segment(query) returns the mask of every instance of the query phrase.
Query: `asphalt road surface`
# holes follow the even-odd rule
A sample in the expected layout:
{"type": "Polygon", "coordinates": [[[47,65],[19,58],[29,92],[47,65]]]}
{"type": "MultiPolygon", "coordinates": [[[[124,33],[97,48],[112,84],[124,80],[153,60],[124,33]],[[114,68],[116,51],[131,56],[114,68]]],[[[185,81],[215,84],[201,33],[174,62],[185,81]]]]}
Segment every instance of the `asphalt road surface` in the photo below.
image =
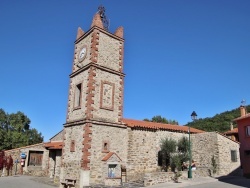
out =
{"type": "Polygon", "coordinates": [[[243,177],[225,177],[220,179],[216,182],[201,184],[189,186],[185,186],[185,188],[217,188],[246,188],[250,188],[250,179],[247,179],[243,177]]]}
{"type": "Polygon", "coordinates": [[[7,177],[0,177],[0,188],[55,188],[55,186],[47,184],[50,183],[48,178],[35,177],[29,176],[9,176],[7,177]]]}
{"type": "MultiPolygon", "coordinates": [[[[53,184],[53,182],[48,178],[42,177],[22,176],[10,176],[8,177],[0,177],[0,188],[51,188],[60,187],[57,185],[53,184]]],[[[200,182],[200,184],[194,185],[189,185],[185,186],[185,184],[180,184],[167,185],[155,185],[154,187],[164,188],[166,187],[175,188],[179,187],[192,188],[250,188],[250,179],[248,179],[241,177],[224,177],[226,178],[222,178],[217,181],[208,183],[204,183],[200,182]]]]}

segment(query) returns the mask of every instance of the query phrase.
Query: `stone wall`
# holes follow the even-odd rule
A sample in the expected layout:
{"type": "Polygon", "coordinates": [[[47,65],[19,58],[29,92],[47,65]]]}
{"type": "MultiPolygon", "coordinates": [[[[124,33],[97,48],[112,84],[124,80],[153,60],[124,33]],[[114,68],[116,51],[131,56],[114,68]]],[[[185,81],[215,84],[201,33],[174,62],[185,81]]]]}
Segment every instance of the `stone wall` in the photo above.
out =
{"type": "Polygon", "coordinates": [[[155,131],[133,130],[129,129],[128,136],[129,134],[128,147],[128,154],[127,173],[127,177],[128,181],[139,180],[137,179],[142,179],[144,175],[144,173],[148,172],[152,172],[156,171],[157,167],[157,159],[156,161],[157,154],[156,147],[155,149],[157,139],[155,131]]]}
{"type": "Polygon", "coordinates": [[[239,147],[239,143],[237,142],[235,142],[220,134],[217,134],[218,143],[219,151],[219,159],[218,170],[218,174],[223,175],[233,174],[237,174],[240,166],[240,160],[239,147]],[[235,151],[236,153],[236,162],[232,161],[231,156],[231,151],[235,151]]]}
{"type": "MultiPolygon", "coordinates": [[[[106,162],[102,160],[109,152],[114,152],[121,160],[120,165],[122,165],[126,166],[127,160],[127,147],[128,139],[127,132],[126,128],[116,127],[101,125],[93,125],[92,130],[92,139],[91,143],[92,143],[90,151],[91,155],[90,162],[90,184],[96,184],[105,182],[108,176],[108,167],[106,162]],[[104,151],[104,143],[108,143],[106,151],[105,149],[104,151]]],[[[121,175],[116,175],[119,176],[121,175]]]]}
{"type": "Polygon", "coordinates": [[[149,186],[161,183],[168,182],[173,182],[174,172],[154,172],[152,173],[145,173],[144,180],[144,186],[149,186]]]}
{"type": "Polygon", "coordinates": [[[213,168],[212,163],[212,156],[213,158],[213,155],[217,165],[217,175],[227,175],[234,172],[235,171],[237,171],[240,166],[239,151],[239,143],[232,140],[228,138],[227,137],[215,132],[205,132],[207,133],[203,133],[192,135],[191,141],[192,143],[192,157],[195,161],[197,166],[197,168],[207,168],[208,171],[213,168]],[[235,161],[234,163],[231,159],[231,150],[232,150],[236,151],[237,159],[236,163],[235,161]]]}
{"type": "Polygon", "coordinates": [[[73,62],[73,71],[75,71],[79,70],[79,66],[76,66],[80,63],[80,67],[82,67],[90,63],[91,63],[91,47],[92,41],[91,43],[92,37],[91,33],[90,35],[89,33],[87,36],[75,45],[75,50],[73,62]],[[84,60],[82,62],[79,62],[79,54],[81,50],[84,47],[86,47],[87,51],[86,52],[86,56],[84,60]]]}
{"type": "Polygon", "coordinates": [[[50,142],[57,141],[62,141],[63,139],[63,130],[61,131],[54,136],[50,139],[50,142]]]}
{"type": "Polygon", "coordinates": [[[71,77],[70,86],[68,106],[67,122],[78,121],[84,119],[86,116],[85,112],[86,108],[85,106],[86,102],[87,95],[86,93],[88,85],[87,79],[88,81],[88,72],[86,71],[84,72],[82,72],[78,75],[72,78],[71,77]],[[81,92],[81,97],[80,108],[76,108],[74,107],[75,93],[76,87],[78,84],[82,84],[81,86],[81,90],[84,92],[81,92]]]}
{"type": "MultiPolygon", "coordinates": [[[[144,186],[149,186],[161,183],[170,182],[174,182],[175,173],[173,172],[155,172],[151,173],[145,173],[144,180],[144,186]]],[[[207,169],[203,169],[202,168],[192,171],[192,177],[195,178],[202,177],[206,177],[209,175],[207,169]]],[[[177,179],[180,181],[184,179],[188,179],[188,171],[181,171],[181,176],[177,179]]]]}
{"type": "Polygon", "coordinates": [[[211,163],[212,156],[214,156],[216,160],[216,161],[218,165],[219,159],[218,161],[219,155],[219,151],[217,139],[217,133],[205,132],[207,133],[203,133],[192,135],[191,137],[192,157],[192,158],[196,163],[197,168],[211,168],[212,162],[211,163]]]}
{"type": "Polygon", "coordinates": [[[60,177],[60,181],[63,181],[65,178],[70,177],[75,178],[79,181],[76,182],[77,186],[79,186],[80,173],[81,167],[81,161],[83,153],[82,148],[83,150],[83,132],[85,125],[77,125],[79,126],[75,126],[65,127],[64,130],[65,134],[64,135],[64,145],[62,157],[62,165],[60,177]],[[71,145],[72,141],[76,141],[73,149],[72,151],[71,145]]]}
{"type": "Polygon", "coordinates": [[[48,174],[50,178],[53,178],[55,182],[59,182],[60,180],[61,164],[62,151],[60,150],[50,150],[49,155],[49,174],[48,174]]]}
{"type": "MultiPolygon", "coordinates": [[[[148,131],[142,130],[130,129],[128,135],[129,133],[128,152],[128,158],[127,173],[129,181],[133,181],[139,179],[143,177],[145,173],[159,171],[158,160],[158,152],[160,149],[161,140],[167,138],[171,138],[177,141],[183,137],[183,136],[188,137],[188,134],[183,133],[179,133],[159,130],[155,131],[149,130],[148,131]]],[[[231,150],[237,150],[237,156],[239,156],[239,144],[219,134],[214,132],[207,133],[193,134],[191,136],[192,158],[196,163],[197,168],[200,172],[200,176],[208,176],[210,171],[212,168],[212,157],[213,155],[218,165],[217,174],[220,175],[226,175],[236,170],[239,166],[239,159],[236,163],[231,161],[231,150]]]]}
{"type": "Polygon", "coordinates": [[[55,181],[59,181],[60,177],[61,165],[62,158],[61,160],[62,155],[62,151],[60,150],[56,150],[56,154],[55,159],[56,163],[55,166],[55,172],[54,179],[55,181]]]}
{"type": "Polygon", "coordinates": [[[161,142],[163,139],[170,138],[176,141],[180,140],[183,137],[188,137],[188,134],[186,133],[173,132],[167,131],[159,130],[157,131],[156,132],[156,139],[157,137],[156,148],[157,152],[161,150],[160,149],[161,142]]]}
{"type": "Polygon", "coordinates": [[[94,101],[93,106],[94,109],[93,114],[93,119],[106,122],[112,122],[116,123],[119,122],[119,116],[120,106],[123,104],[120,104],[121,98],[121,93],[122,91],[120,89],[122,86],[120,82],[121,80],[120,76],[112,74],[108,72],[105,72],[99,69],[96,69],[95,88],[95,94],[93,98],[94,101]],[[104,88],[106,84],[107,88],[104,88]]]}
{"type": "Polygon", "coordinates": [[[48,169],[49,151],[44,148],[44,144],[42,143],[38,144],[28,146],[5,151],[5,155],[11,155],[13,159],[13,163],[14,162],[18,159],[19,163],[15,164],[15,162],[11,173],[11,174],[15,175],[15,171],[17,174],[21,174],[21,173],[29,175],[40,176],[46,176],[48,172],[48,169]],[[29,165],[29,155],[30,151],[39,151],[43,152],[42,162],[42,166],[37,166],[29,165]],[[26,156],[25,162],[25,164],[22,169],[21,164],[21,160],[20,155],[21,153],[25,153],[27,157],[26,156]]]}
{"type": "Polygon", "coordinates": [[[128,161],[127,170],[128,180],[131,181],[136,180],[140,178],[143,178],[144,174],[145,173],[158,171],[160,167],[158,165],[158,153],[160,150],[161,140],[167,138],[171,138],[177,141],[183,137],[183,136],[187,136],[187,134],[167,131],[157,130],[158,131],[150,130],[135,130],[137,129],[132,130],[130,129],[128,135],[129,133],[128,152],[128,161]]]}
{"type": "Polygon", "coordinates": [[[98,59],[97,64],[99,64],[106,67],[114,70],[119,71],[120,67],[119,63],[121,59],[119,58],[120,56],[120,46],[124,45],[123,44],[123,43],[113,37],[107,35],[101,32],[100,33],[99,38],[98,55],[98,59]]]}

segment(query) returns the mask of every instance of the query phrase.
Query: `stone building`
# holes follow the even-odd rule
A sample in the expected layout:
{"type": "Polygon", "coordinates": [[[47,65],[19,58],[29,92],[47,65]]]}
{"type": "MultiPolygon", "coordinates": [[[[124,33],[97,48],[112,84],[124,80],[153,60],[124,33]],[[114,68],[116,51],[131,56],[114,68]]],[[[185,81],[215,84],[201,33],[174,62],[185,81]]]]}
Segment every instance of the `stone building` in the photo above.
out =
{"type": "MultiPolygon", "coordinates": [[[[79,27],[75,44],[72,72],[70,76],[70,81],[67,116],[66,122],[64,125],[64,133],[62,155],[62,164],[60,177],[63,182],[67,179],[72,179],[76,180],[76,187],[87,186],[93,184],[118,185],[124,179],[131,181],[142,179],[146,173],[159,171],[158,160],[158,153],[160,150],[160,140],[167,137],[178,139],[183,136],[187,136],[188,128],[184,126],[160,124],[156,123],[133,120],[123,118],[123,98],[124,82],[123,63],[124,50],[123,27],[118,27],[114,34],[109,32],[104,26],[104,17],[99,11],[94,17],[90,28],[86,33],[79,27]]],[[[216,159],[219,164],[219,174],[227,174],[239,166],[239,161],[234,161],[234,165],[231,164],[230,151],[236,151],[236,156],[238,153],[239,144],[217,133],[199,134],[193,136],[194,156],[197,160],[198,164],[202,165],[208,169],[211,165],[211,156],[204,147],[199,145],[203,139],[204,144],[211,144],[212,154],[216,155],[216,159]]],[[[190,133],[203,133],[203,131],[191,128],[190,133]]]]}
{"type": "Polygon", "coordinates": [[[61,167],[61,157],[63,142],[63,131],[61,131],[51,138],[49,142],[36,144],[5,151],[5,156],[12,156],[14,163],[14,165],[10,173],[12,175],[16,174],[20,174],[36,176],[47,176],[54,179],[55,182],[59,182],[61,167]],[[21,156],[24,155],[24,157],[21,156]]]}
{"type": "MultiPolygon", "coordinates": [[[[158,154],[160,150],[160,144],[162,139],[171,138],[178,140],[184,136],[188,136],[188,127],[127,119],[123,118],[123,101],[124,79],[123,66],[124,50],[123,27],[118,27],[114,33],[109,32],[103,23],[105,23],[103,12],[99,11],[94,17],[90,29],[85,33],[80,27],[78,30],[74,50],[72,69],[70,76],[70,80],[66,122],[63,130],[42,146],[43,158],[42,168],[47,176],[52,177],[56,180],[59,179],[62,187],[66,184],[72,184],[77,188],[94,184],[119,185],[125,181],[130,181],[143,180],[147,175],[147,181],[151,184],[159,183],[167,180],[163,178],[159,181],[160,174],[155,175],[155,173],[160,173],[161,169],[158,163],[158,154]]],[[[218,175],[224,175],[229,174],[239,166],[239,160],[233,161],[231,157],[233,150],[234,157],[238,158],[238,153],[239,143],[233,141],[217,133],[206,133],[198,129],[190,128],[191,137],[193,145],[192,152],[198,168],[204,169],[206,176],[211,165],[211,157],[214,155],[218,164],[218,175]]],[[[27,151],[28,159],[32,152],[27,151]]],[[[150,185],[145,180],[144,185],[150,185]]],[[[23,170],[28,170],[30,165],[27,165],[27,169],[23,170]]]]}
{"type": "Polygon", "coordinates": [[[47,176],[51,177],[49,178],[54,178],[54,181],[57,182],[60,180],[61,165],[61,161],[63,142],[63,130],[62,130],[50,139],[50,141],[46,143],[44,143],[44,148],[45,146],[46,150],[49,150],[49,155],[47,161],[47,165],[48,167],[47,172],[47,176]]]}
{"type": "Polygon", "coordinates": [[[214,157],[217,166],[216,170],[216,174],[219,175],[226,175],[230,174],[233,175],[237,175],[241,174],[240,165],[239,142],[231,140],[231,139],[224,135],[217,132],[207,132],[198,134],[192,136],[192,156],[197,162],[197,166],[201,169],[205,169],[208,173],[207,169],[211,170],[213,167],[212,161],[212,157],[214,157]]]}
{"type": "Polygon", "coordinates": [[[46,176],[47,174],[48,165],[47,161],[49,157],[49,151],[45,149],[44,144],[45,143],[41,143],[39,144],[30,145],[28,146],[14,149],[5,151],[5,156],[11,155],[13,159],[14,163],[13,170],[9,173],[13,175],[16,174],[22,174],[38,176],[46,176]],[[21,158],[22,153],[26,156],[21,159],[21,158]],[[21,163],[22,159],[23,161],[22,165],[21,163]]]}

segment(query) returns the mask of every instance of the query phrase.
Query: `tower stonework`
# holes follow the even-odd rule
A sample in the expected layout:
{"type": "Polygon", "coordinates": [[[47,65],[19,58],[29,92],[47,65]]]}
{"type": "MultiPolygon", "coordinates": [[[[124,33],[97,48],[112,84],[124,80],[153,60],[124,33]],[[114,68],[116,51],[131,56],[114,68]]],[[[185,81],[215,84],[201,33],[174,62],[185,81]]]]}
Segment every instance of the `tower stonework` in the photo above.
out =
{"type": "Polygon", "coordinates": [[[115,164],[119,166],[126,162],[127,156],[127,127],[122,123],[123,113],[123,93],[124,87],[123,56],[124,43],[123,34],[123,28],[119,27],[113,34],[104,29],[100,15],[98,12],[94,17],[90,30],[85,32],[80,28],[78,28],[77,37],[75,43],[72,73],[70,75],[70,82],[66,122],[64,125],[64,144],[62,153],[62,167],[61,180],[65,179],[68,177],[76,179],[76,187],[80,187],[98,183],[104,183],[108,176],[108,172],[109,168],[107,164],[108,159],[117,156],[115,164]]]}

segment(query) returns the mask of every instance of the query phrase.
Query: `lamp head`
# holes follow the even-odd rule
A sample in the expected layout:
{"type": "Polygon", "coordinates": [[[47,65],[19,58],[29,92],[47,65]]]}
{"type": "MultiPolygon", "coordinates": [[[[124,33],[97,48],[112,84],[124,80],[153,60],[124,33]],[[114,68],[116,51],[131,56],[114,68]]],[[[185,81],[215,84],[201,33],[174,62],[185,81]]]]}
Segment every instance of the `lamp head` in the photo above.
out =
{"type": "Polygon", "coordinates": [[[197,115],[195,111],[193,111],[191,115],[192,120],[196,120],[197,119],[197,115]]]}

